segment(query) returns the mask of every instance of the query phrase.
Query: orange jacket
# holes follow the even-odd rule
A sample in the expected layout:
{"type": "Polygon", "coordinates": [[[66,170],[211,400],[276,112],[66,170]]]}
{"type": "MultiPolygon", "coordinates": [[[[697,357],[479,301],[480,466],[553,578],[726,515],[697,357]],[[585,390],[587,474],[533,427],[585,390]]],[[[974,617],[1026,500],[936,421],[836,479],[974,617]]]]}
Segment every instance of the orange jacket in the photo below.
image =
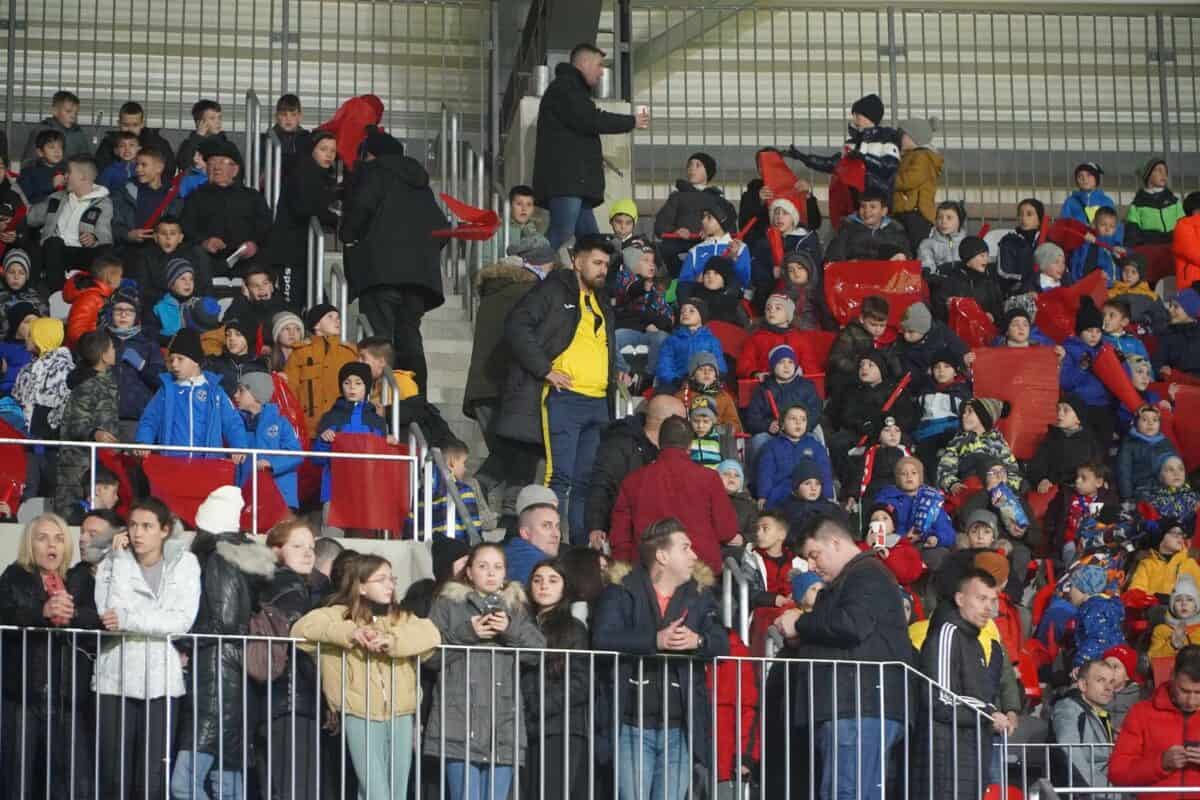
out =
{"type": "Polygon", "coordinates": [[[344,365],[357,360],[357,349],[352,345],[342,342],[338,336],[315,336],[292,351],[285,366],[284,372],[289,386],[299,400],[304,415],[309,438],[315,435],[317,426],[322,416],[331,409],[341,394],[338,378],[339,372],[344,365]]]}
{"type": "Polygon", "coordinates": [[[1172,249],[1175,258],[1177,291],[1187,288],[1200,279],[1200,215],[1194,214],[1179,220],[1174,231],[1172,249]]]}
{"type": "Polygon", "coordinates": [[[100,314],[105,304],[114,291],[109,285],[94,279],[86,273],[81,273],[65,283],[63,290],[63,300],[71,304],[67,322],[65,342],[67,347],[74,349],[82,336],[87,333],[96,330],[100,314]]]}

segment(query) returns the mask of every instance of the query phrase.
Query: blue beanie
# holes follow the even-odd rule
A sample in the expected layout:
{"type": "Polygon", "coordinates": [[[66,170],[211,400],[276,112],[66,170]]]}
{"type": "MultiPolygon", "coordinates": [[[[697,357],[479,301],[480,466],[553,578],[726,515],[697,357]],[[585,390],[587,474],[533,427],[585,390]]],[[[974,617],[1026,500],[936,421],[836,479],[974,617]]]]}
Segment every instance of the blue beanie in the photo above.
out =
{"type": "Polygon", "coordinates": [[[745,475],[743,467],[741,463],[735,459],[730,458],[722,461],[718,464],[716,470],[718,474],[728,471],[732,471],[736,473],[741,480],[745,483],[745,475]]]}
{"type": "Polygon", "coordinates": [[[1107,583],[1107,574],[1104,568],[1094,564],[1088,564],[1077,569],[1071,576],[1071,585],[1078,589],[1085,595],[1094,595],[1103,592],[1107,583]]]}
{"type": "Polygon", "coordinates": [[[1190,318],[1200,320],[1200,293],[1194,286],[1179,291],[1175,298],[1176,303],[1185,311],[1190,318]]]}
{"type": "Polygon", "coordinates": [[[813,586],[818,584],[823,585],[821,578],[812,570],[807,571],[795,574],[792,578],[793,598],[796,603],[801,602],[806,592],[813,586]]]}

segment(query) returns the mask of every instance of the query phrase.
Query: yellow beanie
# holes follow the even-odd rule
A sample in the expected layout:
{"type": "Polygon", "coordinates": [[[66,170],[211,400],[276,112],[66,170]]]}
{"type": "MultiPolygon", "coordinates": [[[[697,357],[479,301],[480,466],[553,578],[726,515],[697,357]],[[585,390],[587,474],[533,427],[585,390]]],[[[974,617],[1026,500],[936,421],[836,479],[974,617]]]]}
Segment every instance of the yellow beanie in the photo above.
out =
{"type": "Polygon", "coordinates": [[[622,214],[629,216],[636,222],[639,216],[638,209],[635,202],[631,199],[623,199],[615,202],[610,208],[610,220],[616,216],[622,214]]]}
{"type": "Polygon", "coordinates": [[[65,335],[64,325],[62,321],[51,317],[40,317],[31,324],[30,339],[36,347],[39,356],[43,356],[62,346],[65,335]]]}

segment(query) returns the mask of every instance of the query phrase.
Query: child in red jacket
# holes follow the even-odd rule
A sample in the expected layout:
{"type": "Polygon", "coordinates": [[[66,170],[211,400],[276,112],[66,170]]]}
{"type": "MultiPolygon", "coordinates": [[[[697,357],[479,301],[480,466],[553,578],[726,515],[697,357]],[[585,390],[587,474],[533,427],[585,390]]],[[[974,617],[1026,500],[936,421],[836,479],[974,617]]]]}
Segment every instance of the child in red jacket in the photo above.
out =
{"type": "Polygon", "coordinates": [[[804,334],[792,327],[796,304],[786,294],[771,294],[766,302],[764,323],[746,341],[737,357],[737,374],[739,378],[762,377],[770,374],[769,355],[771,350],[781,344],[788,344],[797,354],[801,374],[823,373],[824,367],[807,343],[804,334]]]}
{"type": "Polygon", "coordinates": [[[782,611],[793,606],[791,581],[795,554],[785,546],[789,530],[787,515],[777,511],[766,511],[759,514],[755,530],[755,544],[744,549],[742,559],[742,570],[750,582],[751,644],[752,652],[759,657],[764,653],[766,631],[782,611]]]}
{"type": "Polygon", "coordinates": [[[730,654],[728,658],[723,658],[709,665],[706,676],[709,692],[716,695],[717,784],[736,784],[732,786],[718,786],[718,796],[738,796],[736,782],[739,774],[743,786],[748,784],[761,752],[761,742],[758,736],[758,686],[754,661],[742,660],[751,655],[750,651],[734,631],[729,631],[730,654]]]}

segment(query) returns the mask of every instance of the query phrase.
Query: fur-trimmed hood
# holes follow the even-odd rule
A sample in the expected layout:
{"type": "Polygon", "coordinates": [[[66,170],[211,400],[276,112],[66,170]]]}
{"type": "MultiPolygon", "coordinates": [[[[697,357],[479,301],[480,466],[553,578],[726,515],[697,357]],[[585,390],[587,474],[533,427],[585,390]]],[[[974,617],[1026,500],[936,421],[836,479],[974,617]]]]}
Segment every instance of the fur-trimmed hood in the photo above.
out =
{"type": "MultiPolygon", "coordinates": [[[[711,567],[704,562],[698,559],[692,569],[692,578],[697,584],[700,589],[710,589],[716,585],[716,577],[711,567]]],[[[612,584],[619,584],[633,572],[634,566],[628,562],[618,561],[612,561],[609,566],[606,573],[608,582],[612,584]]]]}
{"type": "Polygon", "coordinates": [[[501,260],[482,268],[475,278],[475,285],[477,293],[483,297],[515,284],[525,283],[532,284],[537,283],[539,279],[537,274],[521,265],[501,260]]]}
{"type": "Polygon", "coordinates": [[[277,563],[275,555],[266,545],[246,538],[240,534],[235,533],[216,535],[198,531],[192,543],[192,552],[202,561],[214,552],[242,572],[251,575],[264,577],[268,579],[273,578],[277,563]]]}
{"type": "MultiPolygon", "coordinates": [[[[471,586],[456,580],[452,580],[445,583],[441,589],[438,596],[460,603],[475,601],[477,605],[486,605],[487,596],[477,591],[471,586]]],[[[527,608],[528,602],[523,586],[518,581],[508,581],[505,585],[495,596],[499,597],[504,607],[510,611],[527,608]]]]}

